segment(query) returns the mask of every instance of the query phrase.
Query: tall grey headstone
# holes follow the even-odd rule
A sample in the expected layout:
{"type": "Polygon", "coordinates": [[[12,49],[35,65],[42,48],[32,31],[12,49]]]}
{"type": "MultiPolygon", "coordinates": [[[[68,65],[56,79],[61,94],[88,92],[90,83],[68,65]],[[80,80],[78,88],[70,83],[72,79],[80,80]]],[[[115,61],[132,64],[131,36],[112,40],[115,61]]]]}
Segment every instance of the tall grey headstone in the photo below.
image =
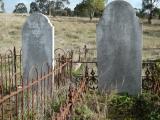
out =
{"type": "Polygon", "coordinates": [[[97,51],[98,67],[99,81],[98,86],[100,91],[105,92],[109,92],[114,91],[118,93],[128,93],[132,95],[135,95],[141,93],[141,88],[142,84],[141,77],[141,63],[142,55],[141,57],[142,45],[142,29],[138,19],[134,10],[130,4],[126,2],[121,0],[117,0],[110,3],[105,9],[102,17],[99,22],[97,26],[97,51]]]}
{"type": "Polygon", "coordinates": [[[28,79],[29,72],[34,65],[38,70],[39,74],[41,70],[45,68],[40,68],[45,64],[48,64],[49,66],[53,66],[54,50],[54,28],[51,23],[49,19],[44,15],[40,13],[34,13],[29,16],[23,27],[22,32],[22,54],[23,72],[24,80],[28,79]]]}

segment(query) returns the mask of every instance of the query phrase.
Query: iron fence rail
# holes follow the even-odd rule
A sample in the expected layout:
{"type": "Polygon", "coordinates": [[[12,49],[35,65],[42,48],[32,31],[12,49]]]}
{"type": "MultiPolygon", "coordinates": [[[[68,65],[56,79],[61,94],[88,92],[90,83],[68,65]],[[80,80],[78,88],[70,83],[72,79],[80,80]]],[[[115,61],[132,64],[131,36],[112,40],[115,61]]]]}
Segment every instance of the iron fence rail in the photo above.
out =
{"type": "Polygon", "coordinates": [[[86,78],[82,78],[82,79],[79,84],[80,85],[76,86],[76,88],[72,86],[69,87],[69,92],[67,100],[66,99],[65,104],[60,107],[60,112],[55,115],[57,116],[53,116],[52,119],[53,120],[69,120],[71,117],[71,113],[73,109],[73,107],[77,101],[82,95],[86,89],[87,83],[87,76],[86,78]]]}
{"type": "MultiPolygon", "coordinates": [[[[47,114],[48,105],[46,104],[50,101],[53,101],[54,97],[54,91],[57,90],[57,91],[63,86],[68,86],[67,91],[68,95],[66,103],[60,107],[60,113],[56,114],[56,116],[52,115],[52,119],[59,120],[63,120],[67,119],[70,115],[71,110],[71,106],[73,106],[77,98],[76,96],[80,96],[82,94],[78,91],[84,92],[82,88],[87,87],[94,90],[98,88],[97,85],[98,81],[97,64],[95,49],[90,49],[85,46],[83,49],[79,49],[74,51],[66,51],[60,48],[55,50],[55,63],[54,70],[52,66],[43,66],[47,67],[47,71],[39,71],[34,66],[31,71],[35,75],[29,77],[25,85],[23,78],[21,51],[17,52],[15,47],[11,50],[7,51],[6,55],[0,55],[0,119],[5,120],[15,120],[13,119],[20,120],[29,120],[40,119],[44,120],[47,114]],[[71,89],[69,86],[70,83],[74,83],[77,85],[77,89],[71,89]]],[[[152,60],[150,61],[143,61],[142,68],[143,68],[142,73],[142,86],[144,91],[148,91],[160,95],[160,60],[152,60]]]]}
{"type": "Polygon", "coordinates": [[[16,52],[15,46],[13,50],[14,51],[9,50],[9,53],[4,55],[0,55],[0,119],[3,120],[15,120],[13,119],[20,120],[40,119],[44,120],[48,106],[46,103],[52,100],[54,96],[53,95],[54,89],[58,88],[66,84],[70,81],[71,77],[71,65],[70,58],[65,59],[63,55],[59,54],[58,53],[58,57],[55,60],[55,67],[49,66],[46,64],[41,67],[43,67],[47,68],[47,71],[40,71],[35,67],[33,67],[30,71],[35,75],[33,76],[28,76],[27,84],[24,80],[23,81],[21,58],[21,53],[20,51],[18,55],[16,52]]]}
{"type": "Polygon", "coordinates": [[[58,86],[59,88],[62,82],[63,86],[65,84],[69,81],[69,76],[68,67],[70,63],[68,62],[65,63],[60,65],[60,66],[53,70],[54,69],[51,69],[47,72],[42,73],[39,77],[37,72],[37,77],[27,81],[27,85],[24,84],[24,81],[22,81],[22,83],[20,87],[18,89],[17,85],[16,88],[14,91],[10,91],[9,94],[6,95],[1,97],[0,102],[0,106],[1,110],[0,117],[2,120],[7,119],[11,120],[14,119],[22,119],[20,120],[28,119],[26,120],[33,119],[41,119],[45,116],[45,112],[47,108],[47,104],[46,103],[51,100],[52,100],[53,96],[53,90],[57,84],[53,85],[55,80],[58,84],[59,82],[58,86]],[[33,114],[38,114],[36,115],[33,114]]]}
{"type": "MultiPolygon", "coordinates": [[[[9,50],[3,55],[0,54],[0,97],[1,97],[7,94],[11,91],[16,89],[16,86],[21,86],[22,78],[22,52],[21,50],[17,51],[16,52],[16,48],[14,46],[13,50],[9,50]]],[[[84,67],[87,64],[91,71],[93,67],[94,68],[96,76],[98,76],[97,70],[97,66],[98,64],[96,58],[96,50],[92,48],[92,49],[87,48],[87,46],[84,46],[84,48],[72,51],[66,51],[60,48],[57,48],[55,51],[55,62],[59,63],[55,66],[59,66],[61,63],[65,63],[67,61],[72,60],[71,65],[72,68],[78,64],[83,67],[79,72],[79,73],[83,73],[85,68],[84,67]]],[[[148,61],[143,61],[142,67],[143,65],[142,77],[145,82],[146,80],[150,81],[152,75],[150,74],[153,74],[153,70],[151,66],[153,66],[153,64],[157,64],[155,65],[159,66],[159,60],[152,60],[148,61]],[[151,72],[146,72],[146,70],[151,72]]],[[[158,76],[157,78],[153,78],[157,80],[151,80],[157,83],[158,88],[156,89],[159,89],[159,83],[158,76]]],[[[73,72],[74,71],[70,71],[70,75],[72,79],[72,74],[73,72]]],[[[73,76],[74,77],[82,75],[80,74],[76,74],[76,76],[73,76]]],[[[156,67],[156,69],[158,72],[158,67],[156,67]]],[[[142,87],[145,89],[146,89],[146,87],[142,87]]],[[[159,72],[156,74],[159,75],[159,72]]],[[[145,84],[142,85],[145,86],[145,84]]]]}

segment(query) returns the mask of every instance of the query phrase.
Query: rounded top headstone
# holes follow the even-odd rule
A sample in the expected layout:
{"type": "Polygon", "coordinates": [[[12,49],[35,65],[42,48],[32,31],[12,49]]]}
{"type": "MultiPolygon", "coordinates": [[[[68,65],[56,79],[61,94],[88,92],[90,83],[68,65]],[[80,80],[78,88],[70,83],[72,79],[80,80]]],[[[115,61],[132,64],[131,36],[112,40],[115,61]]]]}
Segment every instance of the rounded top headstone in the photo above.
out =
{"type": "Polygon", "coordinates": [[[46,33],[43,31],[48,31],[48,30],[53,28],[52,24],[48,18],[48,17],[42,14],[43,13],[36,12],[32,14],[31,14],[26,21],[22,29],[23,33],[21,34],[25,33],[26,36],[28,32],[30,34],[31,31],[32,35],[36,37],[37,38],[46,33]]]}
{"type": "Polygon", "coordinates": [[[30,23],[34,23],[39,24],[43,29],[44,26],[42,25],[46,25],[47,22],[49,26],[53,27],[51,22],[50,21],[47,16],[43,15],[44,14],[37,12],[35,12],[29,16],[24,25],[23,30],[24,28],[24,27],[29,25],[30,27],[30,23]]]}
{"type": "Polygon", "coordinates": [[[132,5],[126,1],[122,0],[115,0],[113,1],[108,4],[108,6],[112,4],[115,5],[123,5],[132,7],[132,5]]]}
{"type": "Polygon", "coordinates": [[[120,19],[118,20],[122,21],[126,21],[131,18],[136,18],[134,19],[138,20],[136,16],[136,13],[134,9],[131,4],[123,0],[117,0],[113,1],[107,5],[103,13],[102,17],[99,22],[98,24],[102,22],[102,24],[105,24],[106,22],[107,20],[107,22],[112,20],[113,22],[114,20],[113,16],[114,17],[118,17],[117,18],[119,17],[120,19]]]}
{"type": "Polygon", "coordinates": [[[97,26],[96,33],[97,51],[98,71],[99,81],[98,86],[100,91],[105,91],[109,92],[113,90],[114,91],[120,93],[126,92],[133,95],[139,94],[141,91],[141,61],[142,55],[141,57],[142,45],[142,30],[134,9],[128,2],[121,0],[116,0],[107,5],[99,22],[97,26]]]}
{"type": "Polygon", "coordinates": [[[37,67],[38,71],[41,71],[41,65],[42,67],[44,63],[46,63],[50,66],[54,65],[54,59],[53,61],[54,55],[54,28],[51,23],[49,19],[44,15],[40,13],[36,12],[35,12],[28,17],[23,27],[22,32],[22,56],[24,76],[24,80],[27,80],[28,74],[32,67],[35,66],[37,67]]]}

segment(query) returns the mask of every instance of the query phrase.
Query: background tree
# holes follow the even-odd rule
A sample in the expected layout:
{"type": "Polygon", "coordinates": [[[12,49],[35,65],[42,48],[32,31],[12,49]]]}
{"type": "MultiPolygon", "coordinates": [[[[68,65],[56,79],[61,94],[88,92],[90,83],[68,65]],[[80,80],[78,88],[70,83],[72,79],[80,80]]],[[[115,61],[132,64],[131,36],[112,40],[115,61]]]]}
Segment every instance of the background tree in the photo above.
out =
{"type": "Polygon", "coordinates": [[[144,18],[145,16],[144,10],[135,8],[136,14],[139,18],[144,18]]]}
{"type": "Polygon", "coordinates": [[[95,12],[99,11],[103,11],[103,10],[105,7],[105,0],[85,0],[83,1],[87,4],[89,12],[90,19],[91,21],[94,16],[95,12]]]}
{"type": "Polygon", "coordinates": [[[40,12],[44,14],[49,15],[50,14],[51,15],[53,11],[63,9],[64,7],[64,3],[65,3],[69,4],[69,0],[35,0],[36,3],[38,7],[40,12]]]}
{"type": "Polygon", "coordinates": [[[82,2],[75,7],[74,11],[76,15],[81,16],[89,16],[90,18],[91,21],[94,16],[98,16],[102,14],[102,12],[105,7],[105,0],[83,0],[82,2]]]}
{"type": "Polygon", "coordinates": [[[158,17],[159,20],[160,18],[160,8],[157,8],[157,6],[154,10],[154,16],[158,17]]]}
{"type": "Polygon", "coordinates": [[[74,9],[74,13],[76,16],[85,17],[89,17],[89,13],[88,6],[83,0],[81,3],[77,4],[75,8],[74,9]]]}
{"type": "Polygon", "coordinates": [[[12,12],[15,13],[27,13],[27,8],[24,3],[18,3],[15,7],[14,11],[12,12]]]}
{"type": "Polygon", "coordinates": [[[57,10],[62,9],[64,8],[64,5],[63,1],[58,0],[58,1],[55,2],[55,9],[59,9],[57,10]]]}
{"type": "Polygon", "coordinates": [[[142,5],[142,10],[148,12],[148,23],[151,24],[152,24],[152,20],[155,10],[155,9],[160,1],[160,0],[143,0],[142,5]]]}
{"type": "Polygon", "coordinates": [[[63,9],[67,12],[67,16],[73,16],[73,13],[71,9],[67,7],[63,9]]]}
{"type": "Polygon", "coordinates": [[[32,2],[30,5],[30,12],[28,13],[31,13],[39,11],[39,8],[37,4],[35,3],[37,2],[32,2]]]}
{"type": "Polygon", "coordinates": [[[0,0],[0,13],[4,13],[5,11],[4,6],[4,4],[3,0],[0,0]]]}

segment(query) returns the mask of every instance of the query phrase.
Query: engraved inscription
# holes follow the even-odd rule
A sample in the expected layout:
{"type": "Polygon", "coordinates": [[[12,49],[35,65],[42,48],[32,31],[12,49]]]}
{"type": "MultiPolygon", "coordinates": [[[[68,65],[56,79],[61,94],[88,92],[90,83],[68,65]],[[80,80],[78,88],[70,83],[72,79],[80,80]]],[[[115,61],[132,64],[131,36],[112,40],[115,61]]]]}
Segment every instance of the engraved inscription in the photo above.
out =
{"type": "Polygon", "coordinates": [[[36,37],[36,38],[40,37],[41,32],[41,28],[39,24],[34,22],[33,23],[29,23],[29,28],[31,31],[32,35],[36,37]]]}

